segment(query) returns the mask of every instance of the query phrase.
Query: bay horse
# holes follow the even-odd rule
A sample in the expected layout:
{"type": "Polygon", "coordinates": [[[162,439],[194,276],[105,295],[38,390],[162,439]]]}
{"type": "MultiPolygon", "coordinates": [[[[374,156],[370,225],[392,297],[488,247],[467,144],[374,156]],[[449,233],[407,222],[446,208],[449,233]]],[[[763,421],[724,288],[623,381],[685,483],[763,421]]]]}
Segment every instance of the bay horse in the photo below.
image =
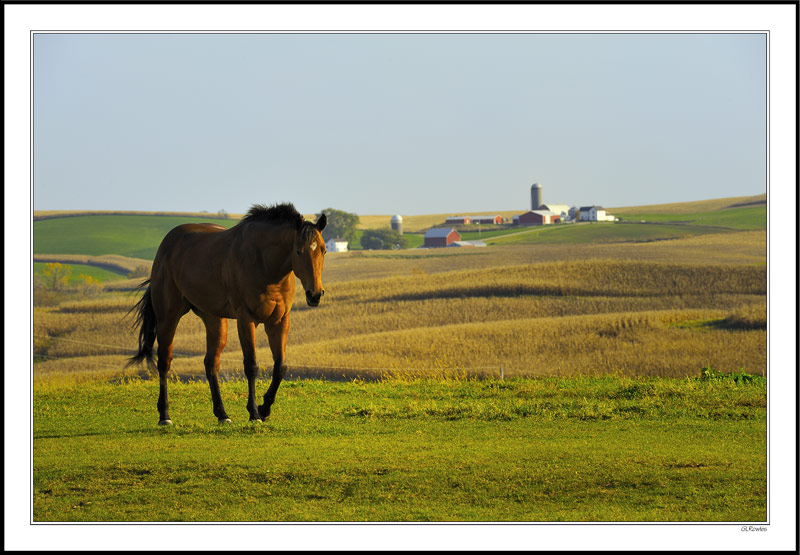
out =
{"type": "Polygon", "coordinates": [[[211,392],[214,414],[222,424],[230,421],[222,401],[218,380],[221,353],[227,342],[227,319],[236,319],[249,393],[246,407],[253,422],[268,418],[278,388],[285,374],[284,358],[290,323],[290,313],[295,296],[295,276],[299,277],[309,306],[318,306],[324,292],[321,279],[326,249],[321,234],[327,220],[324,213],[313,223],[305,220],[290,202],[271,206],[255,205],[232,229],[209,223],[180,225],[168,232],[158,248],[149,279],[141,284],[147,287],[141,298],[130,311],[135,313],[135,327],[139,327],[139,350],[129,361],[129,365],[146,361],[153,366],[153,345],[157,341],[157,367],[160,385],[158,403],[159,425],[172,425],[168,411],[167,378],[172,358],[173,339],[180,319],[191,310],[203,320],[206,330],[207,346],[204,365],[211,392]],[[256,380],[259,370],[256,359],[255,330],[258,324],[264,325],[274,362],[272,380],[260,406],[256,400],[256,380]]]}

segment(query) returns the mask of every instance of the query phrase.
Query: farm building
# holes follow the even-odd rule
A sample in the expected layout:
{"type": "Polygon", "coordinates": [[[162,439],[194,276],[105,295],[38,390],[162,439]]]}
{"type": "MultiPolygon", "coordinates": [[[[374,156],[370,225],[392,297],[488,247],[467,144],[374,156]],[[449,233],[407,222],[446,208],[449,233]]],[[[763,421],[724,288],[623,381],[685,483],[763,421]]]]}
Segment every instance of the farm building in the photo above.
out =
{"type": "Polygon", "coordinates": [[[560,214],[548,211],[540,210],[533,210],[523,214],[513,217],[514,224],[523,226],[540,225],[546,225],[555,223],[559,221],[561,217],[560,214]]]}
{"type": "Polygon", "coordinates": [[[472,223],[479,224],[498,224],[498,225],[503,223],[503,217],[499,215],[483,215],[479,216],[472,216],[472,223]]]}
{"type": "Polygon", "coordinates": [[[537,210],[541,206],[542,202],[542,185],[538,183],[534,183],[531,187],[531,210],[537,210]]]}
{"type": "Polygon", "coordinates": [[[403,220],[402,216],[398,215],[393,215],[390,221],[391,230],[398,231],[402,236],[403,232],[403,220]]]}
{"type": "Polygon", "coordinates": [[[338,238],[331,238],[326,243],[326,247],[328,252],[346,252],[348,249],[348,241],[338,238]]]}
{"type": "Polygon", "coordinates": [[[579,217],[580,213],[580,209],[578,207],[574,206],[570,208],[568,212],[568,216],[569,220],[575,220],[579,217]]]}
{"type": "Polygon", "coordinates": [[[613,215],[607,214],[605,209],[600,206],[593,205],[580,208],[580,216],[582,221],[614,221],[615,219],[613,215]]]}
{"type": "Polygon", "coordinates": [[[459,233],[452,228],[430,228],[424,237],[424,247],[447,247],[452,243],[460,240],[461,238],[459,233]]]}
{"type": "Polygon", "coordinates": [[[552,212],[556,214],[560,215],[561,220],[565,220],[570,219],[570,209],[568,205],[562,204],[543,204],[537,209],[539,210],[552,212]]]}
{"type": "Polygon", "coordinates": [[[482,241],[473,240],[471,241],[454,241],[447,246],[449,247],[487,247],[486,243],[482,241]]]}
{"type": "Polygon", "coordinates": [[[472,219],[468,216],[456,216],[454,217],[448,217],[445,222],[446,224],[451,225],[468,224],[472,223],[472,219]]]}

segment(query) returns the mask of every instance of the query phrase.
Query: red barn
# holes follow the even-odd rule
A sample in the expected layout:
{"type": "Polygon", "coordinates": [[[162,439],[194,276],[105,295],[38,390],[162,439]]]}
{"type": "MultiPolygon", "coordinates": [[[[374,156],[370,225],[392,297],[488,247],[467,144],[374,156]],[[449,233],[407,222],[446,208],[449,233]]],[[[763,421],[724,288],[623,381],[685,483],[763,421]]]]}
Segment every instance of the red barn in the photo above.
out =
{"type": "Polygon", "coordinates": [[[485,215],[481,216],[476,216],[472,217],[472,223],[489,224],[493,224],[498,225],[503,223],[503,218],[499,215],[485,215]]]}
{"type": "Polygon", "coordinates": [[[551,224],[560,221],[560,215],[552,212],[541,210],[534,210],[514,217],[515,222],[522,226],[541,225],[551,224]]]}
{"type": "Polygon", "coordinates": [[[451,225],[468,224],[472,223],[472,219],[468,216],[456,216],[452,217],[447,217],[445,223],[451,225]]]}
{"type": "Polygon", "coordinates": [[[445,247],[456,241],[461,239],[460,234],[452,228],[430,228],[424,237],[424,247],[445,247]]]}

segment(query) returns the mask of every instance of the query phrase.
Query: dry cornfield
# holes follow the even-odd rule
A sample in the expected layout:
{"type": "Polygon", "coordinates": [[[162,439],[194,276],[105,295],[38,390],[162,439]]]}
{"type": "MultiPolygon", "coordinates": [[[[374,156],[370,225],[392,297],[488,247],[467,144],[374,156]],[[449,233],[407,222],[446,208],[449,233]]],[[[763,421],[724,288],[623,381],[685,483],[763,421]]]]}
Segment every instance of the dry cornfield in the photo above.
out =
{"type": "MultiPolygon", "coordinates": [[[[298,296],[293,311],[287,354],[289,375],[341,377],[500,375],[551,376],[611,374],[637,376],[696,376],[703,366],[761,374],[766,372],[766,303],[767,281],[764,232],[746,232],[655,243],[547,248],[526,246],[403,252],[394,254],[350,253],[329,255],[323,277],[327,293],[322,306],[311,309],[298,296]]],[[[34,311],[35,376],[89,372],[119,373],[136,346],[136,335],[126,314],[137,298],[132,292],[109,294],[100,299],[72,301],[34,311]]],[[[200,319],[189,312],[180,323],[175,342],[175,374],[202,377],[205,333],[200,319]]],[[[222,376],[241,378],[241,355],[234,325],[229,326],[228,344],[222,359],[222,376]]],[[[265,334],[258,333],[258,356],[262,368],[272,368],[265,334]]]]}

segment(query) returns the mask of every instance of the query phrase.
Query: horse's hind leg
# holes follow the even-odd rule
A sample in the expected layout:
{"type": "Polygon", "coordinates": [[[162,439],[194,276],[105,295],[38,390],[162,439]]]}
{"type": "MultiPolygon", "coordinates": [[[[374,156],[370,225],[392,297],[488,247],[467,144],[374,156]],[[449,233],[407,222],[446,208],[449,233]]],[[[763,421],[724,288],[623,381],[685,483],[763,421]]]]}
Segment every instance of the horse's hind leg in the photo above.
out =
{"type": "Polygon", "coordinates": [[[159,425],[168,425],[172,424],[168,411],[169,406],[167,392],[167,376],[171,365],[172,357],[172,349],[175,332],[181,315],[158,319],[156,335],[158,343],[158,348],[157,352],[158,356],[157,366],[159,375],[159,382],[160,388],[157,406],[160,418],[159,425]]]}
{"type": "Polygon", "coordinates": [[[218,380],[218,376],[220,363],[220,355],[226,344],[227,338],[227,319],[212,316],[204,314],[198,314],[202,319],[206,327],[207,343],[207,352],[204,359],[204,363],[207,379],[210,387],[214,414],[218,419],[220,423],[230,422],[222,401],[218,380]]]}
{"type": "Polygon", "coordinates": [[[151,286],[153,307],[156,317],[156,337],[158,345],[157,354],[157,365],[159,376],[159,396],[157,406],[160,418],[159,425],[165,425],[172,424],[168,410],[169,406],[167,392],[167,376],[171,366],[173,342],[176,330],[181,317],[188,312],[189,306],[174,287],[164,286],[165,280],[160,277],[156,278],[156,274],[154,270],[151,286]]]}
{"type": "Polygon", "coordinates": [[[258,407],[260,415],[264,418],[268,417],[278,389],[286,371],[284,364],[286,345],[290,324],[288,312],[278,324],[265,324],[265,327],[274,361],[273,373],[270,385],[264,396],[264,404],[258,407]]]}

